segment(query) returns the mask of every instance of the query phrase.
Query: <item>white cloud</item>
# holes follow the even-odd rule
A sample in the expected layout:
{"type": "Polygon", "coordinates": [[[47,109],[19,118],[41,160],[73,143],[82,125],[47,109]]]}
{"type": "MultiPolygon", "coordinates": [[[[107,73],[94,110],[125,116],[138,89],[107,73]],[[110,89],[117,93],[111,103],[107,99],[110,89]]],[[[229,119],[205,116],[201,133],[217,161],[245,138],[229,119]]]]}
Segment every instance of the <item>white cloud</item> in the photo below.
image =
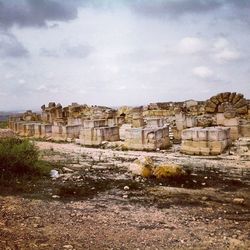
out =
{"type": "Polygon", "coordinates": [[[229,61],[236,60],[240,58],[240,54],[237,50],[231,49],[223,49],[222,51],[215,54],[215,58],[218,62],[223,63],[229,61]]]}
{"type": "Polygon", "coordinates": [[[232,46],[228,40],[224,38],[220,38],[216,40],[213,45],[213,53],[214,51],[213,57],[216,62],[220,63],[224,63],[235,60],[239,59],[241,56],[239,52],[233,47],[232,46]]]}
{"type": "Polygon", "coordinates": [[[179,42],[178,47],[179,52],[185,54],[192,54],[200,52],[205,49],[206,46],[204,41],[203,40],[196,37],[185,37],[179,42]]]}
{"type": "Polygon", "coordinates": [[[200,66],[193,68],[192,72],[194,75],[204,79],[212,77],[213,75],[214,74],[212,70],[211,70],[207,67],[203,66],[200,66]]]}

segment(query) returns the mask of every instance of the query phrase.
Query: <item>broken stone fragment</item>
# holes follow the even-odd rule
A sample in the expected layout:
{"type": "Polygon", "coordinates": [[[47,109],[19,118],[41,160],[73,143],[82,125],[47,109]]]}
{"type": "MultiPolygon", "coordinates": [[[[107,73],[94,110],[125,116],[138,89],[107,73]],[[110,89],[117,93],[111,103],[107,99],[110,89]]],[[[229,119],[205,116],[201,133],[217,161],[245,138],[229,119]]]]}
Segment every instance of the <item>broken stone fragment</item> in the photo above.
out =
{"type": "Polygon", "coordinates": [[[234,204],[240,205],[244,204],[245,201],[244,198],[234,198],[233,201],[234,204]]]}
{"type": "Polygon", "coordinates": [[[185,174],[185,172],[181,166],[174,164],[168,163],[170,164],[165,164],[157,166],[155,166],[153,170],[153,174],[156,178],[160,179],[161,178],[167,178],[171,177],[171,178],[175,177],[179,177],[185,174]]]}

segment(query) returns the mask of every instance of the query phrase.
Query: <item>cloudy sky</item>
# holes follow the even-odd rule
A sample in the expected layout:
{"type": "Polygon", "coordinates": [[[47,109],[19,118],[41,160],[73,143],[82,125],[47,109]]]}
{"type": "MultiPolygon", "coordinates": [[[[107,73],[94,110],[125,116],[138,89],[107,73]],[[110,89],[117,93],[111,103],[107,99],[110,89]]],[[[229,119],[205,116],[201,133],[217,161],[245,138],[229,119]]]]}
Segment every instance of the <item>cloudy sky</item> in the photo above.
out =
{"type": "Polygon", "coordinates": [[[243,93],[245,97],[250,98],[250,0],[108,0],[0,0],[0,110],[33,109],[38,110],[41,105],[50,101],[61,102],[64,106],[74,102],[112,106],[123,105],[137,105],[160,101],[178,101],[190,99],[203,100],[221,91],[235,91],[243,93]]]}

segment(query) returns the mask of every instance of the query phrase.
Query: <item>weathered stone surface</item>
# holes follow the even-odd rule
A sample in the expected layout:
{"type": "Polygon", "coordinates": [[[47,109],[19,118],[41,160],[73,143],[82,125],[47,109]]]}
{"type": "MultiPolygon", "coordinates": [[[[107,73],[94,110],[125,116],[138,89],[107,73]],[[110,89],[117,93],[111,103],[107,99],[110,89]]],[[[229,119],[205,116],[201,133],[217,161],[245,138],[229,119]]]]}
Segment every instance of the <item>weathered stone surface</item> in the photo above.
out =
{"type": "Polygon", "coordinates": [[[246,106],[242,106],[244,107],[237,108],[237,113],[240,114],[247,114],[248,112],[248,107],[246,106]]]}
{"type": "Polygon", "coordinates": [[[209,128],[197,128],[187,129],[182,132],[182,137],[181,152],[185,154],[194,155],[216,155],[220,154],[229,146],[230,142],[229,137],[229,133],[230,129],[229,128],[221,127],[211,127],[209,128]]]}
{"type": "Polygon", "coordinates": [[[250,137],[250,124],[243,124],[245,125],[241,125],[239,126],[240,136],[243,137],[250,137]]]}
{"type": "Polygon", "coordinates": [[[229,101],[231,104],[236,95],[236,92],[232,92],[229,97],[229,101]]]}
{"type": "Polygon", "coordinates": [[[214,96],[210,98],[210,101],[217,105],[221,102],[216,98],[218,97],[214,96]]]}
{"type": "Polygon", "coordinates": [[[235,102],[234,106],[236,109],[247,105],[247,103],[245,99],[241,99],[236,103],[235,102]]]}
{"type": "Polygon", "coordinates": [[[223,93],[221,93],[216,96],[220,103],[223,103],[223,93]]]}
{"type": "Polygon", "coordinates": [[[223,102],[228,102],[229,101],[230,93],[231,92],[226,92],[224,93],[223,94],[223,102]]]}
{"type": "MultiPolygon", "coordinates": [[[[174,143],[179,143],[181,139],[181,133],[187,128],[193,128],[195,129],[183,134],[183,140],[191,140],[195,142],[205,141],[209,141],[209,130],[203,130],[201,129],[217,125],[230,127],[230,139],[235,140],[242,136],[248,135],[248,127],[246,126],[246,121],[250,120],[250,101],[245,99],[242,94],[225,92],[211,97],[207,102],[190,100],[183,102],[169,102],[155,103],[143,106],[135,107],[130,107],[126,106],[116,109],[112,109],[107,107],[82,105],[74,103],[63,108],[61,104],[49,103],[47,106],[43,105],[41,115],[28,110],[24,113],[16,116],[10,117],[8,126],[20,136],[33,136],[39,138],[82,141],[83,145],[87,140],[89,142],[85,145],[99,145],[103,141],[126,140],[125,145],[127,144],[130,148],[142,150],[153,150],[170,145],[168,132],[164,133],[163,124],[170,124],[171,140],[172,138],[174,143]],[[81,127],[85,127],[86,131],[84,136],[80,134],[81,127]],[[196,130],[197,125],[200,129],[196,130]],[[132,132],[131,127],[135,129],[132,132]]],[[[208,153],[206,145],[199,145],[200,153],[204,154],[208,153]]],[[[223,136],[219,135],[217,139],[221,141],[223,136]]],[[[193,147],[193,145],[184,145],[187,147],[193,147]]]]}
{"type": "Polygon", "coordinates": [[[97,145],[101,145],[103,141],[118,141],[120,140],[119,135],[119,127],[102,127],[88,128],[82,127],[80,131],[79,141],[78,142],[83,145],[90,145],[88,146],[97,145]]]}
{"type": "Polygon", "coordinates": [[[170,146],[169,132],[169,128],[167,127],[163,127],[159,128],[135,128],[127,129],[127,132],[125,140],[125,147],[129,149],[144,150],[156,150],[157,148],[162,149],[166,148],[170,146]]]}
{"type": "Polygon", "coordinates": [[[232,104],[236,104],[239,100],[243,98],[243,95],[238,93],[239,94],[236,94],[232,101],[232,104]]]}
{"type": "Polygon", "coordinates": [[[224,114],[225,118],[234,118],[236,115],[236,110],[233,108],[226,108],[224,114]]]}
{"type": "Polygon", "coordinates": [[[217,110],[216,109],[215,107],[206,106],[205,109],[206,112],[209,113],[213,113],[217,110]]]}

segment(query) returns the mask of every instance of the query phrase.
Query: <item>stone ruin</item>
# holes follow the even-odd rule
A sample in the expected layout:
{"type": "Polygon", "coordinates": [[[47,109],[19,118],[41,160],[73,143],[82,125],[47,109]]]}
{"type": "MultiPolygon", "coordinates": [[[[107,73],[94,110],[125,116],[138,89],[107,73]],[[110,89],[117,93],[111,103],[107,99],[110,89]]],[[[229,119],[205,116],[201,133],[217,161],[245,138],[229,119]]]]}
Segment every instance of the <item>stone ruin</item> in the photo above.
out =
{"type": "Polygon", "coordinates": [[[194,127],[196,128],[191,128],[183,130],[182,135],[181,152],[186,154],[193,155],[218,155],[222,153],[229,146],[231,142],[230,137],[230,128],[226,127],[206,127],[208,128],[194,127]]]}
{"type": "Polygon", "coordinates": [[[201,101],[189,100],[182,102],[168,102],[152,103],[146,106],[132,107],[125,106],[115,109],[107,107],[82,105],[75,103],[65,107],[52,101],[48,106],[42,105],[40,114],[34,113],[30,110],[19,116],[13,116],[9,118],[9,127],[17,134],[21,136],[40,138],[49,140],[64,141],[74,141],[83,145],[92,146],[99,146],[106,142],[112,142],[121,141],[126,149],[149,150],[166,149],[171,146],[171,143],[181,143],[181,152],[186,154],[201,155],[213,155],[222,153],[233,142],[250,137],[250,101],[245,99],[243,95],[235,92],[225,92],[214,96],[206,101],[201,101]]]}

